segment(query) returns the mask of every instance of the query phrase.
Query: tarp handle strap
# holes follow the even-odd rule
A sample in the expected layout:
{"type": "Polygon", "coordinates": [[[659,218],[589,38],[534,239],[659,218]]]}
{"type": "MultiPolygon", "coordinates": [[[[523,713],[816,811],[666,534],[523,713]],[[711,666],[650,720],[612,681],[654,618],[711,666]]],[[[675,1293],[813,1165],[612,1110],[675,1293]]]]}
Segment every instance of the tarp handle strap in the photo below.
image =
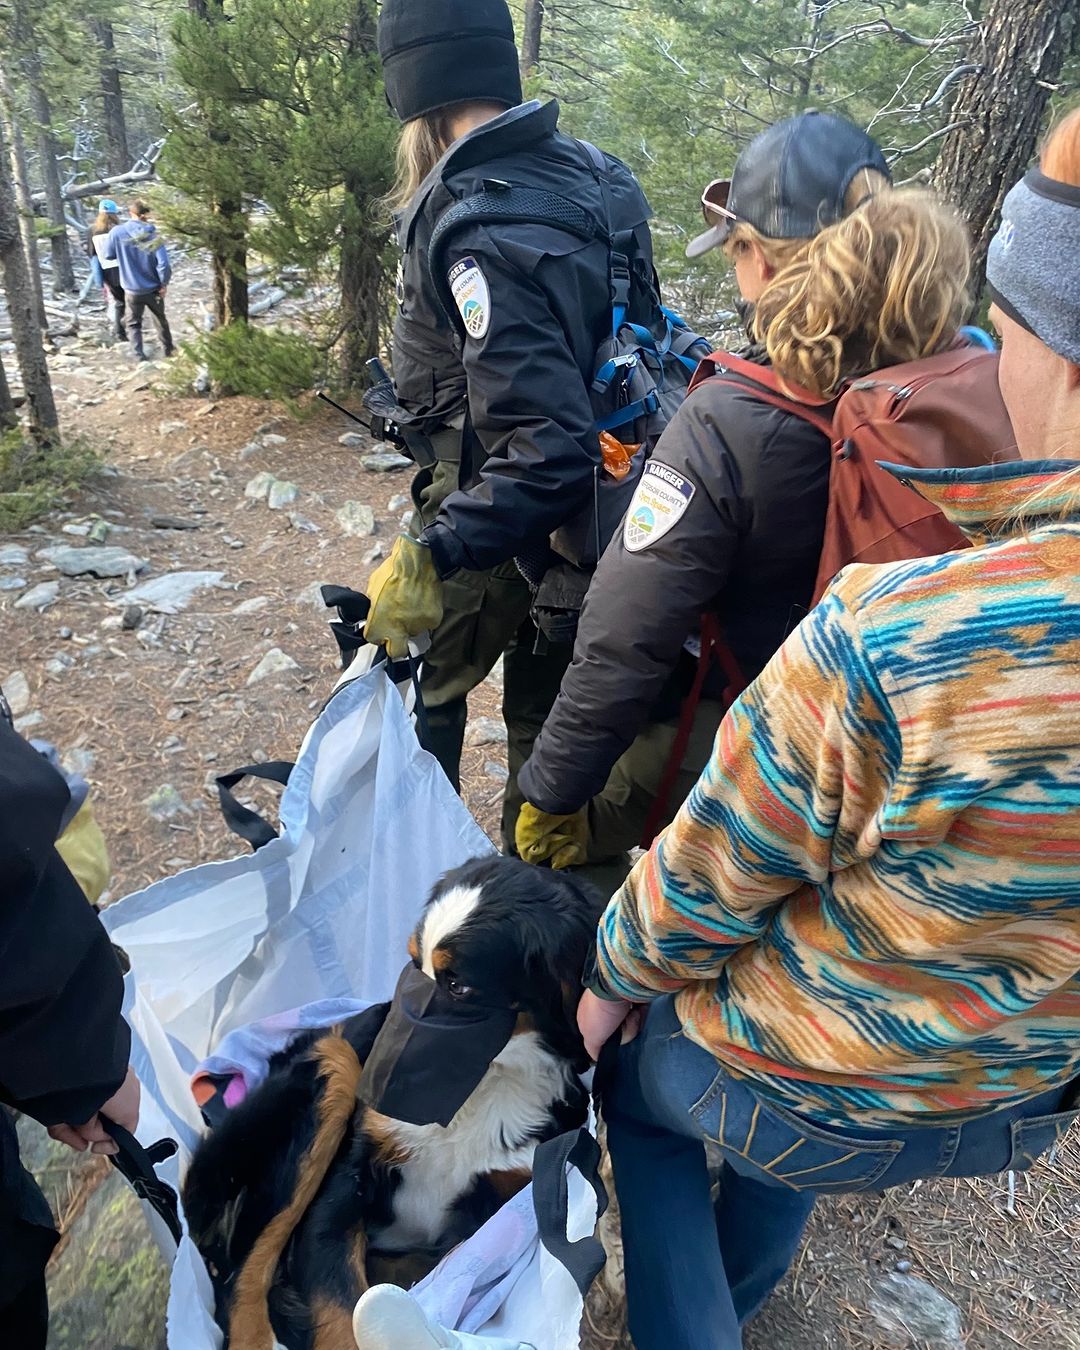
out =
{"type": "Polygon", "coordinates": [[[262,764],[250,765],[216,777],[220,808],[226,824],[231,831],[250,844],[253,850],[257,850],[279,836],[277,831],[262,815],[240,804],[232,791],[242,779],[249,776],[286,785],[295,765],[288,761],[272,761],[262,764]]]}
{"type": "Polygon", "coordinates": [[[598,1220],[608,1208],[608,1195],[599,1174],[601,1154],[599,1144],[585,1126],[558,1136],[539,1145],[535,1151],[533,1166],[533,1199],[540,1240],[551,1255],[567,1269],[584,1299],[607,1259],[602,1243],[593,1233],[572,1242],[567,1236],[568,1209],[569,1203],[568,1166],[575,1166],[590,1184],[596,1196],[598,1220]]]}
{"type": "Polygon", "coordinates": [[[109,1158],[112,1164],[127,1180],[139,1198],[149,1204],[164,1222],[178,1246],[183,1236],[176,1192],[157,1176],[153,1166],[171,1157],[178,1151],[178,1144],[170,1138],[163,1138],[145,1149],[126,1128],[102,1116],[102,1124],[118,1146],[119,1152],[109,1158]]]}

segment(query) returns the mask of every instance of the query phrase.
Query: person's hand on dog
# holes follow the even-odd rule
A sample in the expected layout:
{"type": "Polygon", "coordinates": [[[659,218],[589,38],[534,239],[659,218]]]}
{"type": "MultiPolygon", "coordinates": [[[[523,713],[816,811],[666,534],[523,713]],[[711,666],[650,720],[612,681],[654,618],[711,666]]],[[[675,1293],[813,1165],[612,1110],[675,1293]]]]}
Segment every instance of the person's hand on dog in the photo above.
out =
{"type": "Polygon", "coordinates": [[[594,1062],[598,1060],[602,1047],[621,1028],[621,1045],[633,1040],[639,1034],[646,1006],[622,1000],[605,999],[587,989],[583,994],[577,1011],[577,1023],[589,1055],[594,1062]]]}
{"type": "Polygon", "coordinates": [[[88,1149],[95,1154],[110,1156],[118,1152],[118,1147],[103,1124],[102,1116],[133,1133],[138,1123],[140,1100],[140,1085],[133,1071],[129,1066],[123,1084],[90,1120],[81,1125],[62,1124],[49,1127],[47,1131],[50,1137],[81,1153],[88,1149]]]}
{"type": "Polygon", "coordinates": [[[518,854],[523,861],[535,865],[550,861],[552,868],[561,869],[585,863],[587,859],[587,842],[588,830],[587,807],[569,814],[551,814],[542,811],[526,800],[520,809],[515,828],[515,844],[518,854]]]}

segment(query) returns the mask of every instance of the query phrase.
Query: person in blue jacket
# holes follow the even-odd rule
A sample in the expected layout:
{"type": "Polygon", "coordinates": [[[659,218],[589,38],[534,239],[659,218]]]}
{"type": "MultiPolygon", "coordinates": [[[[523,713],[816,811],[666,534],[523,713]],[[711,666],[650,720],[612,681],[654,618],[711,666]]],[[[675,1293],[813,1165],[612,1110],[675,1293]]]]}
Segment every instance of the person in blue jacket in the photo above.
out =
{"type": "Polygon", "coordinates": [[[157,324],[166,358],[174,354],[174,343],[165,311],[165,298],[171,275],[171,265],[167,249],[150,218],[150,207],[145,201],[137,200],[129,206],[130,219],[110,230],[105,246],[106,262],[116,260],[127,301],[127,327],[135,359],[141,361],[146,360],[143,341],[143,316],[148,309],[157,324]]]}

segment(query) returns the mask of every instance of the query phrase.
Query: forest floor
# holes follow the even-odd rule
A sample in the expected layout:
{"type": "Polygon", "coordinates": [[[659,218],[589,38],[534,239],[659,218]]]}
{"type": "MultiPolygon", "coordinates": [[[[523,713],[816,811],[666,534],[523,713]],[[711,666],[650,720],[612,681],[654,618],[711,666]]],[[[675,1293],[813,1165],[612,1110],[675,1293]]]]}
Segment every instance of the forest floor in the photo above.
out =
{"type": "MultiPolygon", "coordinates": [[[[371,441],[342,445],[340,436],[358,429],[319,404],[300,419],[265,401],[165,396],[166,362],[134,366],[124,348],[108,343],[102,311],[83,309],[80,336],[62,341],[50,364],[65,425],[101,449],[106,469],[30,530],[0,538],[0,677],[28,734],[49,739],[93,785],[95,808],[112,850],[114,899],[187,866],[238,852],[217,811],[212,779],[230,767],[293,756],[335,677],[338,661],[316,588],[323,582],[361,586],[380,553],[388,551],[407,505],[408,474],[370,472],[360,462],[371,441]],[[196,571],[215,574],[167,614],[126,599],[130,578],[67,577],[37,554],[49,546],[81,546],[98,519],[109,524],[108,542],[145,561],[136,582],[196,571]],[[297,487],[296,502],[276,511],[248,485],[261,473],[297,487]],[[350,536],[337,514],[346,501],[372,508],[373,533],[350,536]],[[256,667],[274,650],[281,672],[250,682],[256,667]],[[42,583],[42,608],[18,604],[42,583]]],[[[793,1271],[745,1335],[749,1350],[817,1350],[910,1347],[914,1350],[1080,1350],[1080,1148],[1075,1134],[1029,1174],[1018,1176],[1011,1203],[1004,1181],[928,1183],[882,1195],[821,1201],[793,1271]]],[[[76,1159],[23,1121],[24,1150],[63,1220],[64,1239],[49,1271],[54,1314],[50,1345],[65,1350],[158,1350],[162,1345],[166,1271],[150,1245],[136,1203],[102,1160],[76,1159]]],[[[490,721],[499,717],[499,688],[490,680],[473,696],[463,774],[467,804],[489,833],[496,827],[506,752],[490,721]]],[[[608,1220],[612,1260],[588,1307],[588,1350],[624,1346],[617,1235],[608,1220]]],[[[179,267],[167,301],[177,336],[196,320],[208,277],[196,262],[179,267]]],[[[256,787],[250,797],[264,809],[272,798],[256,787]]]]}

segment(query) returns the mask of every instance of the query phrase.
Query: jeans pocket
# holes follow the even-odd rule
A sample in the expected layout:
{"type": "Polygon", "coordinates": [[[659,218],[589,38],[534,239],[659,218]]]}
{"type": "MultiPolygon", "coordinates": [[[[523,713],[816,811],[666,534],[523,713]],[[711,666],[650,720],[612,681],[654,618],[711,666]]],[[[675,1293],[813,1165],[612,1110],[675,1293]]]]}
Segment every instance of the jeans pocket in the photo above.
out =
{"type": "Polygon", "coordinates": [[[711,1140],[720,1145],[734,1170],[750,1175],[757,1173],[762,1181],[796,1190],[848,1192],[871,1189],[905,1147],[902,1139],[863,1139],[810,1122],[780,1106],[758,1097],[750,1088],[721,1072],[690,1112],[711,1140]]]}
{"type": "Polygon", "coordinates": [[[1061,1140],[1071,1125],[1080,1120],[1080,1108],[1014,1121],[1011,1125],[1011,1155],[1005,1170],[1020,1171],[1029,1169],[1039,1158],[1061,1140]]]}

